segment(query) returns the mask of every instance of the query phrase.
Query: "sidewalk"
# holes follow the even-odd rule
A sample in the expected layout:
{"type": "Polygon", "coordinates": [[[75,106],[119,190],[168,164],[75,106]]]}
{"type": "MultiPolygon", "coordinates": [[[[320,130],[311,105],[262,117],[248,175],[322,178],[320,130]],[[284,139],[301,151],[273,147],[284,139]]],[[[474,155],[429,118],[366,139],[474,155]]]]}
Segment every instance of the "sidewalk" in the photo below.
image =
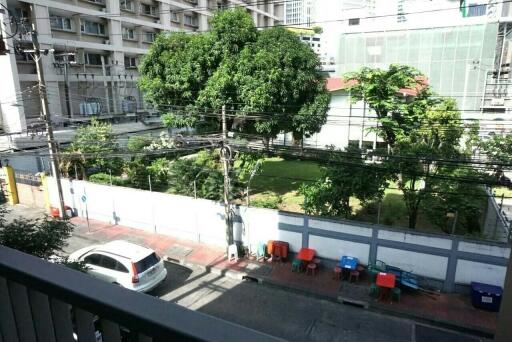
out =
{"type": "Polygon", "coordinates": [[[315,276],[307,276],[302,273],[291,272],[291,266],[289,262],[280,263],[264,262],[257,262],[246,259],[241,259],[236,263],[228,263],[225,249],[203,244],[117,225],[112,225],[91,219],[89,229],[84,219],[75,217],[70,220],[76,227],[74,235],[91,240],[91,244],[119,239],[125,240],[150,247],[169,260],[187,266],[195,266],[216,274],[220,274],[241,280],[247,277],[259,282],[303,292],[326,299],[391,313],[400,316],[414,318],[443,325],[450,328],[468,330],[489,336],[493,335],[496,327],[497,313],[475,309],[471,304],[469,296],[465,296],[457,294],[440,294],[434,297],[417,292],[404,292],[399,303],[377,302],[368,296],[369,281],[363,276],[357,284],[332,279],[331,269],[321,268],[315,276]]]}

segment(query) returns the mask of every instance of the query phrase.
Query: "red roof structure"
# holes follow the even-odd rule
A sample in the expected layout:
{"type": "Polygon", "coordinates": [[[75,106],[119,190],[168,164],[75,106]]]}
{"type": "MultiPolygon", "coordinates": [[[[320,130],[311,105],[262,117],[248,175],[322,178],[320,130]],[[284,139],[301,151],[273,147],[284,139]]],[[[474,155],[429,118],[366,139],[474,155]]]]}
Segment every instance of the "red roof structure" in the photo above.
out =
{"type": "MultiPolygon", "coordinates": [[[[342,78],[331,77],[326,80],[326,87],[328,91],[332,92],[346,89],[356,84],[358,82],[355,80],[350,80],[346,81],[342,78]]],[[[398,91],[404,96],[415,96],[423,90],[428,86],[428,78],[424,76],[416,76],[417,84],[410,88],[403,88],[398,91]]]]}

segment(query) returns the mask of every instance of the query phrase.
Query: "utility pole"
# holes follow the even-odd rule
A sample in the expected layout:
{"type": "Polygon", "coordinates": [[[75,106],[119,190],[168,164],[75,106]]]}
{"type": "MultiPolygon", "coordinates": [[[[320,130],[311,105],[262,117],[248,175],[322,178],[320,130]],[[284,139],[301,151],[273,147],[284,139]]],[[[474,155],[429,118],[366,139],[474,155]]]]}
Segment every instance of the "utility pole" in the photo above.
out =
{"type": "Polygon", "coordinates": [[[226,113],[226,109],[224,104],[222,107],[222,140],[221,157],[223,165],[224,179],[224,203],[225,213],[226,235],[226,240],[229,247],[233,242],[233,238],[231,220],[230,215],[229,192],[230,188],[229,169],[229,164],[231,157],[231,151],[227,143],[227,134],[226,113]]]}
{"type": "Polygon", "coordinates": [[[33,23],[32,38],[34,59],[36,64],[37,73],[39,85],[39,93],[41,104],[42,115],[45,123],[51,167],[51,169],[56,181],[59,200],[59,215],[64,218],[66,215],[64,208],[64,203],[58,159],[57,146],[54,138],[53,129],[50,116],[48,102],[47,94],[44,77],[43,68],[41,57],[40,46],[38,41],[37,32],[33,23]]]}

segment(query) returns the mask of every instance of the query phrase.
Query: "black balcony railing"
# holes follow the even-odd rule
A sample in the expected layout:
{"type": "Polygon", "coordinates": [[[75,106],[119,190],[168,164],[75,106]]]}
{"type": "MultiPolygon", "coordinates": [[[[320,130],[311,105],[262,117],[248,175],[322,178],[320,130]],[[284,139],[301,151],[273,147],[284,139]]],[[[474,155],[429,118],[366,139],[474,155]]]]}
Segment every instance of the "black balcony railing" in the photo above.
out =
{"type": "Polygon", "coordinates": [[[0,245],[0,341],[5,342],[28,341],[75,341],[96,341],[100,334],[102,341],[177,341],[188,340],[217,341],[278,341],[278,339],[235,324],[178,306],[151,296],[134,292],[93,278],[88,275],[40,259],[0,245]]]}

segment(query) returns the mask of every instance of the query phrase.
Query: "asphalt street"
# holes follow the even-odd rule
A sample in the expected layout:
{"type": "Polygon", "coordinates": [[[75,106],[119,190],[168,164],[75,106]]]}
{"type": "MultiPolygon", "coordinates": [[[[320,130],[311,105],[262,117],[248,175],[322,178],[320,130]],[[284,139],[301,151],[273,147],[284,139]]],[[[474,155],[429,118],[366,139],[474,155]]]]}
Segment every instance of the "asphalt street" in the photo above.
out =
{"type": "Polygon", "coordinates": [[[167,267],[169,276],[166,282],[150,293],[163,299],[191,309],[205,313],[291,341],[372,341],[461,342],[465,341],[472,342],[480,339],[467,335],[418,323],[412,320],[394,317],[347,305],[332,302],[271,286],[247,281],[240,281],[174,264],[168,262],[167,267]]]}

